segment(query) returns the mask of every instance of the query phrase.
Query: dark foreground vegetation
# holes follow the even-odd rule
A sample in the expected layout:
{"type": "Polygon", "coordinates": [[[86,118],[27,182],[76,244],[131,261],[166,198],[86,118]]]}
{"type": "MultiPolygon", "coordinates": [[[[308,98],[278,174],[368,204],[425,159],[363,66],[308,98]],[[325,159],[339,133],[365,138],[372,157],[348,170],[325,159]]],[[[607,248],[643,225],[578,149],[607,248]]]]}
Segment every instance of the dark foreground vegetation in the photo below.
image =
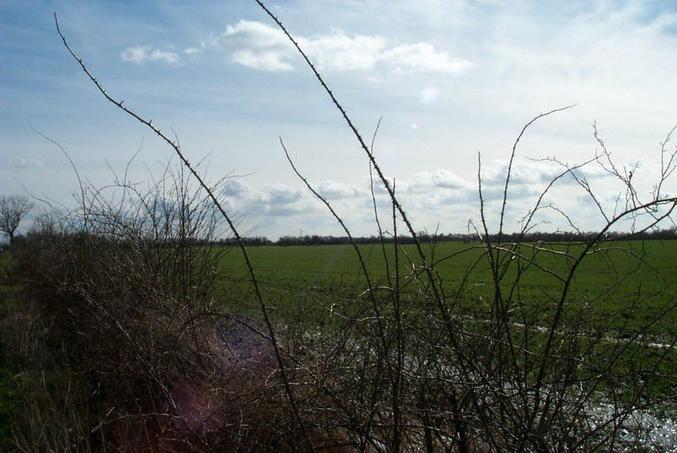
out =
{"type": "MultiPolygon", "coordinates": [[[[106,99],[160,136],[180,159],[179,166],[168,165],[146,190],[120,176],[102,189],[81,181],[75,210],[53,210],[38,218],[30,231],[2,254],[0,325],[0,447],[29,451],[600,451],[669,449],[675,446],[675,242],[626,240],[671,225],[677,198],[666,195],[664,188],[676,165],[670,132],[660,146],[660,173],[651,190],[637,190],[630,170],[617,167],[596,131],[600,152],[583,165],[561,165],[562,174],[546,185],[513,236],[503,231],[512,163],[524,132],[540,115],[526,125],[513,145],[496,232],[489,230],[478,172],[479,214],[474,242],[437,243],[418,235],[373,154],[315,68],[309,65],[357,139],[392,207],[386,212],[373,209],[378,242],[359,245],[335,208],[317,193],[287,154],[292,169],[335,219],[348,245],[321,247],[250,247],[221,201],[218,182],[209,186],[164,132],[108,94],[61,35],[69,53],[106,99]],[[544,211],[550,190],[563,177],[574,178],[582,192],[598,200],[586,180],[575,171],[586,165],[597,165],[616,180],[620,188],[619,202],[609,208],[597,203],[604,227],[573,242],[528,241],[528,235],[544,211]],[[608,234],[629,219],[629,237],[608,234]],[[232,235],[232,249],[216,243],[226,231],[232,235]]],[[[575,233],[572,217],[562,213],[575,233]]]]}
{"type": "MultiPolygon", "coordinates": [[[[299,412],[315,448],[379,450],[393,448],[393,373],[397,373],[401,450],[417,445],[435,451],[468,443],[467,450],[488,449],[487,442],[535,450],[607,448],[615,430],[617,448],[647,447],[655,440],[657,426],[674,416],[675,350],[675,270],[677,242],[633,242],[602,244],[583,266],[554,334],[555,343],[546,355],[547,340],[556,305],[548,296],[559,292],[557,280],[534,268],[523,269],[516,294],[504,300],[512,312],[496,314],[491,270],[482,244],[442,243],[436,245],[437,270],[441,289],[450,295],[446,311],[462,344],[449,345],[445,324],[420,291],[420,264],[400,263],[400,286],[395,307],[384,258],[378,245],[360,248],[373,277],[374,301],[362,290],[359,262],[350,247],[263,247],[252,250],[252,261],[257,264],[299,412]],[[531,434],[525,419],[531,410],[540,367],[544,368],[541,389],[552,411],[546,434],[531,434]],[[457,432],[462,419],[466,440],[457,432]]],[[[210,247],[181,243],[180,230],[206,231],[177,221],[179,213],[161,210],[142,232],[106,213],[104,217],[123,238],[80,232],[52,224],[39,226],[2,254],[0,433],[5,445],[31,451],[104,450],[206,451],[224,449],[295,450],[305,442],[282,386],[265,325],[261,321],[238,255],[223,246],[210,247]],[[171,248],[151,231],[175,235],[171,248]]],[[[545,252],[533,264],[557,273],[566,270],[566,260],[545,252]]],[[[517,275],[508,275],[499,287],[508,295],[517,275]]],[[[552,250],[581,250],[580,246],[552,246],[552,250]]],[[[394,266],[394,250],[388,250],[387,261],[394,266]]],[[[413,252],[412,247],[401,247],[401,257],[413,252]]],[[[89,229],[103,227],[94,220],[89,229]]]]}

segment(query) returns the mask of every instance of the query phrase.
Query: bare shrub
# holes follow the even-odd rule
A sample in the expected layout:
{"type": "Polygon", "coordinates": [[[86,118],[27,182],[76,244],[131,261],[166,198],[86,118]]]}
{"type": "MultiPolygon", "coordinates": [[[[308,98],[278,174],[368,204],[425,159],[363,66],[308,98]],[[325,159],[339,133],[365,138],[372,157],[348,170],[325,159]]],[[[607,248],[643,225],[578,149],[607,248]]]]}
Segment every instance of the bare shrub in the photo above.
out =
{"type": "MultiPolygon", "coordinates": [[[[113,445],[129,448],[171,448],[204,449],[218,436],[217,445],[229,437],[215,435],[228,420],[231,424],[243,417],[243,411],[255,411],[250,399],[278,400],[279,387],[268,385],[261,375],[270,372],[271,351],[267,340],[253,350],[267,366],[250,370],[252,375],[244,375],[242,357],[228,359],[228,348],[243,348],[243,340],[260,339],[256,334],[236,336],[230,323],[225,331],[226,314],[215,299],[214,286],[219,261],[229,248],[213,244],[222,237],[220,216],[200,188],[192,188],[181,168],[168,167],[145,191],[137,184],[119,180],[103,188],[82,185],[83,208],[44,215],[33,230],[11,250],[28,300],[36,309],[30,314],[49,329],[38,356],[33,358],[33,366],[58,379],[49,391],[50,382],[22,381],[23,394],[36,396],[26,402],[25,418],[16,421],[17,443],[24,449],[98,449],[113,445]],[[77,422],[81,436],[62,438],[64,426],[77,422]],[[68,396],[72,392],[90,397],[75,399],[68,396]],[[26,391],[31,384],[38,386],[32,392],[26,391]],[[46,425],[50,427],[46,435],[40,434],[46,425]],[[69,410],[66,418],[58,408],[69,410]]],[[[280,417],[288,415],[284,404],[271,404],[283,408],[280,417]]]]}

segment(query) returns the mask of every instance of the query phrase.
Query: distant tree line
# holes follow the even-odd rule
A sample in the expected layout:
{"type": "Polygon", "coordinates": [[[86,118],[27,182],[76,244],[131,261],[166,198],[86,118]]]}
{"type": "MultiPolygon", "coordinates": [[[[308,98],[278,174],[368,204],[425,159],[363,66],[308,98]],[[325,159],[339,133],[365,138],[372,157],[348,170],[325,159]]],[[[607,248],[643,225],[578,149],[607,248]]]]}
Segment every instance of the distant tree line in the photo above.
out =
{"type": "MultiPolygon", "coordinates": [[[[346,236],[339,236],[303,235],[301,236],[283,236],[274,241],[264,236],[256,236],[243,238],[247,246],[260,246],[269,245],[286,246],[309,245],[350,245],[350,239],[346,236]]],[[[594,232],[533,232],[522,236],[518,233],[502,233],[500,240],[504,242],[536,242],[540,241],[547,242],[584,242],[595,238],[598,233],[594,232]]],[[[664,240],[677,239],[677,226],[665,229],[659,229],[637,233],[625,232],[608,232],[604,237],[608,240],[631,239],[652,240],[664,240]]],[[[443,234],[428,234],[420,231],[417,238],[422,242],[469,242],[478,240],[477,235],[453,233],[443,234]]],[[[377,244],[382,241],[377,235],[367,237],[353,237],[354,242],[360,244],[377,244]]],[[[397,238],[399,244],[410,244],[414,242],[411,236],[404,235],[397,238]]],[[[229,245],[234,244],[234,240],[230,238],[216,242],[229,245]]],[[[386,243],[392,243],[392,237],[385,236],[382,240],[386,243]]],[[[499,240],[498,235],[490,235],[489,239],[493,242],[499,240]]]]}
{"type": "MultiPolygon", "coordinates": [[[[350,245],[350,239],[346,236],[339,236],[303,235],[301,236],[283,236],[274,241],[264,236],[255,236],[242,238],[245,246],[266,246],[270,245],[281,246],[320,245],[350,245]]],[[[529,242],[585,242],[594,239],[598,233],[588,232],[534,232],[522,236],[518,233],[503,233],[499,240],[504,243],[529,242]]],[[[626,232],[608,232],[603,238],[608,241],[628,239],[639,240],[670,240],[677,239],[677,226],[666,229],[661,229],[636,233],[626,232]]],[[[443,234],[429,234],[420,231],[417,235],[420,242],[424,243],[439,242],[473,242],[479,240],[478,235],[453,233],[443,234]]],[[[160,242],[170,246],[179,244],[184,245],[225,245],[230,246],[237,245],[234,238],[211,240],[192,238],[184,238],[180,239],[170,238],[155,239],[149,238],[149,242],[160,242]]],[[[382,241],[377,235],[367,237],[354,237],[353,241],[358,244],[378,244],[382,241]]],[[[397,238],[398,244],[414,244],[413,238],[407,234],[397,238]]],[[[127,241],[123,238],[108,237],[107,241],[121,245],[127,241]]],[[[498,235],[489,235],[489,242],[498,242],[498,235]]],[[[385,235],[382,240],[386,243],[392,243],[393,238],[385,235]]],[[[18,235],[13,239],[20,242],[24,241],[24,236],[18,235]]],[[[84,238],[87,234],[79,232],[73,235],[84,238]]],[[[28,236],[40,232],[36,231],[29,231],[28,236]]],[[[3,245],[0,241],[0,250],[3,245]]]]}

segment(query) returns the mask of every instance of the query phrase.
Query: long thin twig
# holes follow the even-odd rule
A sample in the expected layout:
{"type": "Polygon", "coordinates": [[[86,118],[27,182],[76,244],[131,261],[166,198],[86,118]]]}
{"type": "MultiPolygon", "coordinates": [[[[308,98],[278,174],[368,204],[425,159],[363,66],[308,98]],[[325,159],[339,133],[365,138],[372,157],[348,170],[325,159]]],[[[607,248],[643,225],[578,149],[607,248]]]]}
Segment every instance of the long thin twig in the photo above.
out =
{"type": "Polygon", "coordinates": [[[542,118],[558,112],[564,111],[575,107],[575,104],[554,109],[536,116],[524,125],[517,137],[513,145],[506,174],[506,176],[503,193],[503,197],[499,223],[498,238],[498,242],[500,243],[503,230],[505,211],[507,200],[508,192],[513,164],[519,142],[529,127],[537,121],[542,118]]]}
{"type": "Polygon", "coordinates": [[[375,295],[375,289],[364,257],[343,219],[339,215],[325,197],[316,190],[297,168],[292,159],[281,137],[280,136],[279,141],[284,152],[285,156],[293,171],[299,178],[313,195],[324,204],[341,227],[347,236],[350,243],[359,261],[361,269],[367,285],[367,290],[374,309],[384,354],[388,353],[387,342],[378,304],[375,295]]]}
{"type": "Polygon", "coordinates": [[[271,12],[261,0],[254,0],[275,23],[286,36],[298,51],[336,107],[358,141],[361,148],[366,154],[384,187],[388,193],[391,200],[397,209],[413,240],[419,256],[422,261],[422,266],[426,269],[426,273],[435,298],[442,307],[443,301],[442,296],[433,274],[428,265],[427,258],[419,241],[418,236],[412,224],[397,198],[393,189],[384,174],[370,149],[343,107],[307,55],[296,40],[289,32],[279,19],[271,12]]]}

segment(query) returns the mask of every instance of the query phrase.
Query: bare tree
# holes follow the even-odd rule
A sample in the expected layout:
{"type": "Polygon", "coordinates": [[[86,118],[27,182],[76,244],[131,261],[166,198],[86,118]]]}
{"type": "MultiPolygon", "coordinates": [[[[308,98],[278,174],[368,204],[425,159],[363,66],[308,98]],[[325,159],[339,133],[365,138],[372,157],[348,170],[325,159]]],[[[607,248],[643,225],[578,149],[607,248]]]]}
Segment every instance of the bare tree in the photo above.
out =
{"type": "Polygon", "coordinates": [[[25,216],[33,208],[33,204],[28,197],[21,195],[10,195],[6,196],[0,196],[0,232],[5,233],[9,238],[10,244],[12,241],[16,231],[21,221],[25,216]]]}

